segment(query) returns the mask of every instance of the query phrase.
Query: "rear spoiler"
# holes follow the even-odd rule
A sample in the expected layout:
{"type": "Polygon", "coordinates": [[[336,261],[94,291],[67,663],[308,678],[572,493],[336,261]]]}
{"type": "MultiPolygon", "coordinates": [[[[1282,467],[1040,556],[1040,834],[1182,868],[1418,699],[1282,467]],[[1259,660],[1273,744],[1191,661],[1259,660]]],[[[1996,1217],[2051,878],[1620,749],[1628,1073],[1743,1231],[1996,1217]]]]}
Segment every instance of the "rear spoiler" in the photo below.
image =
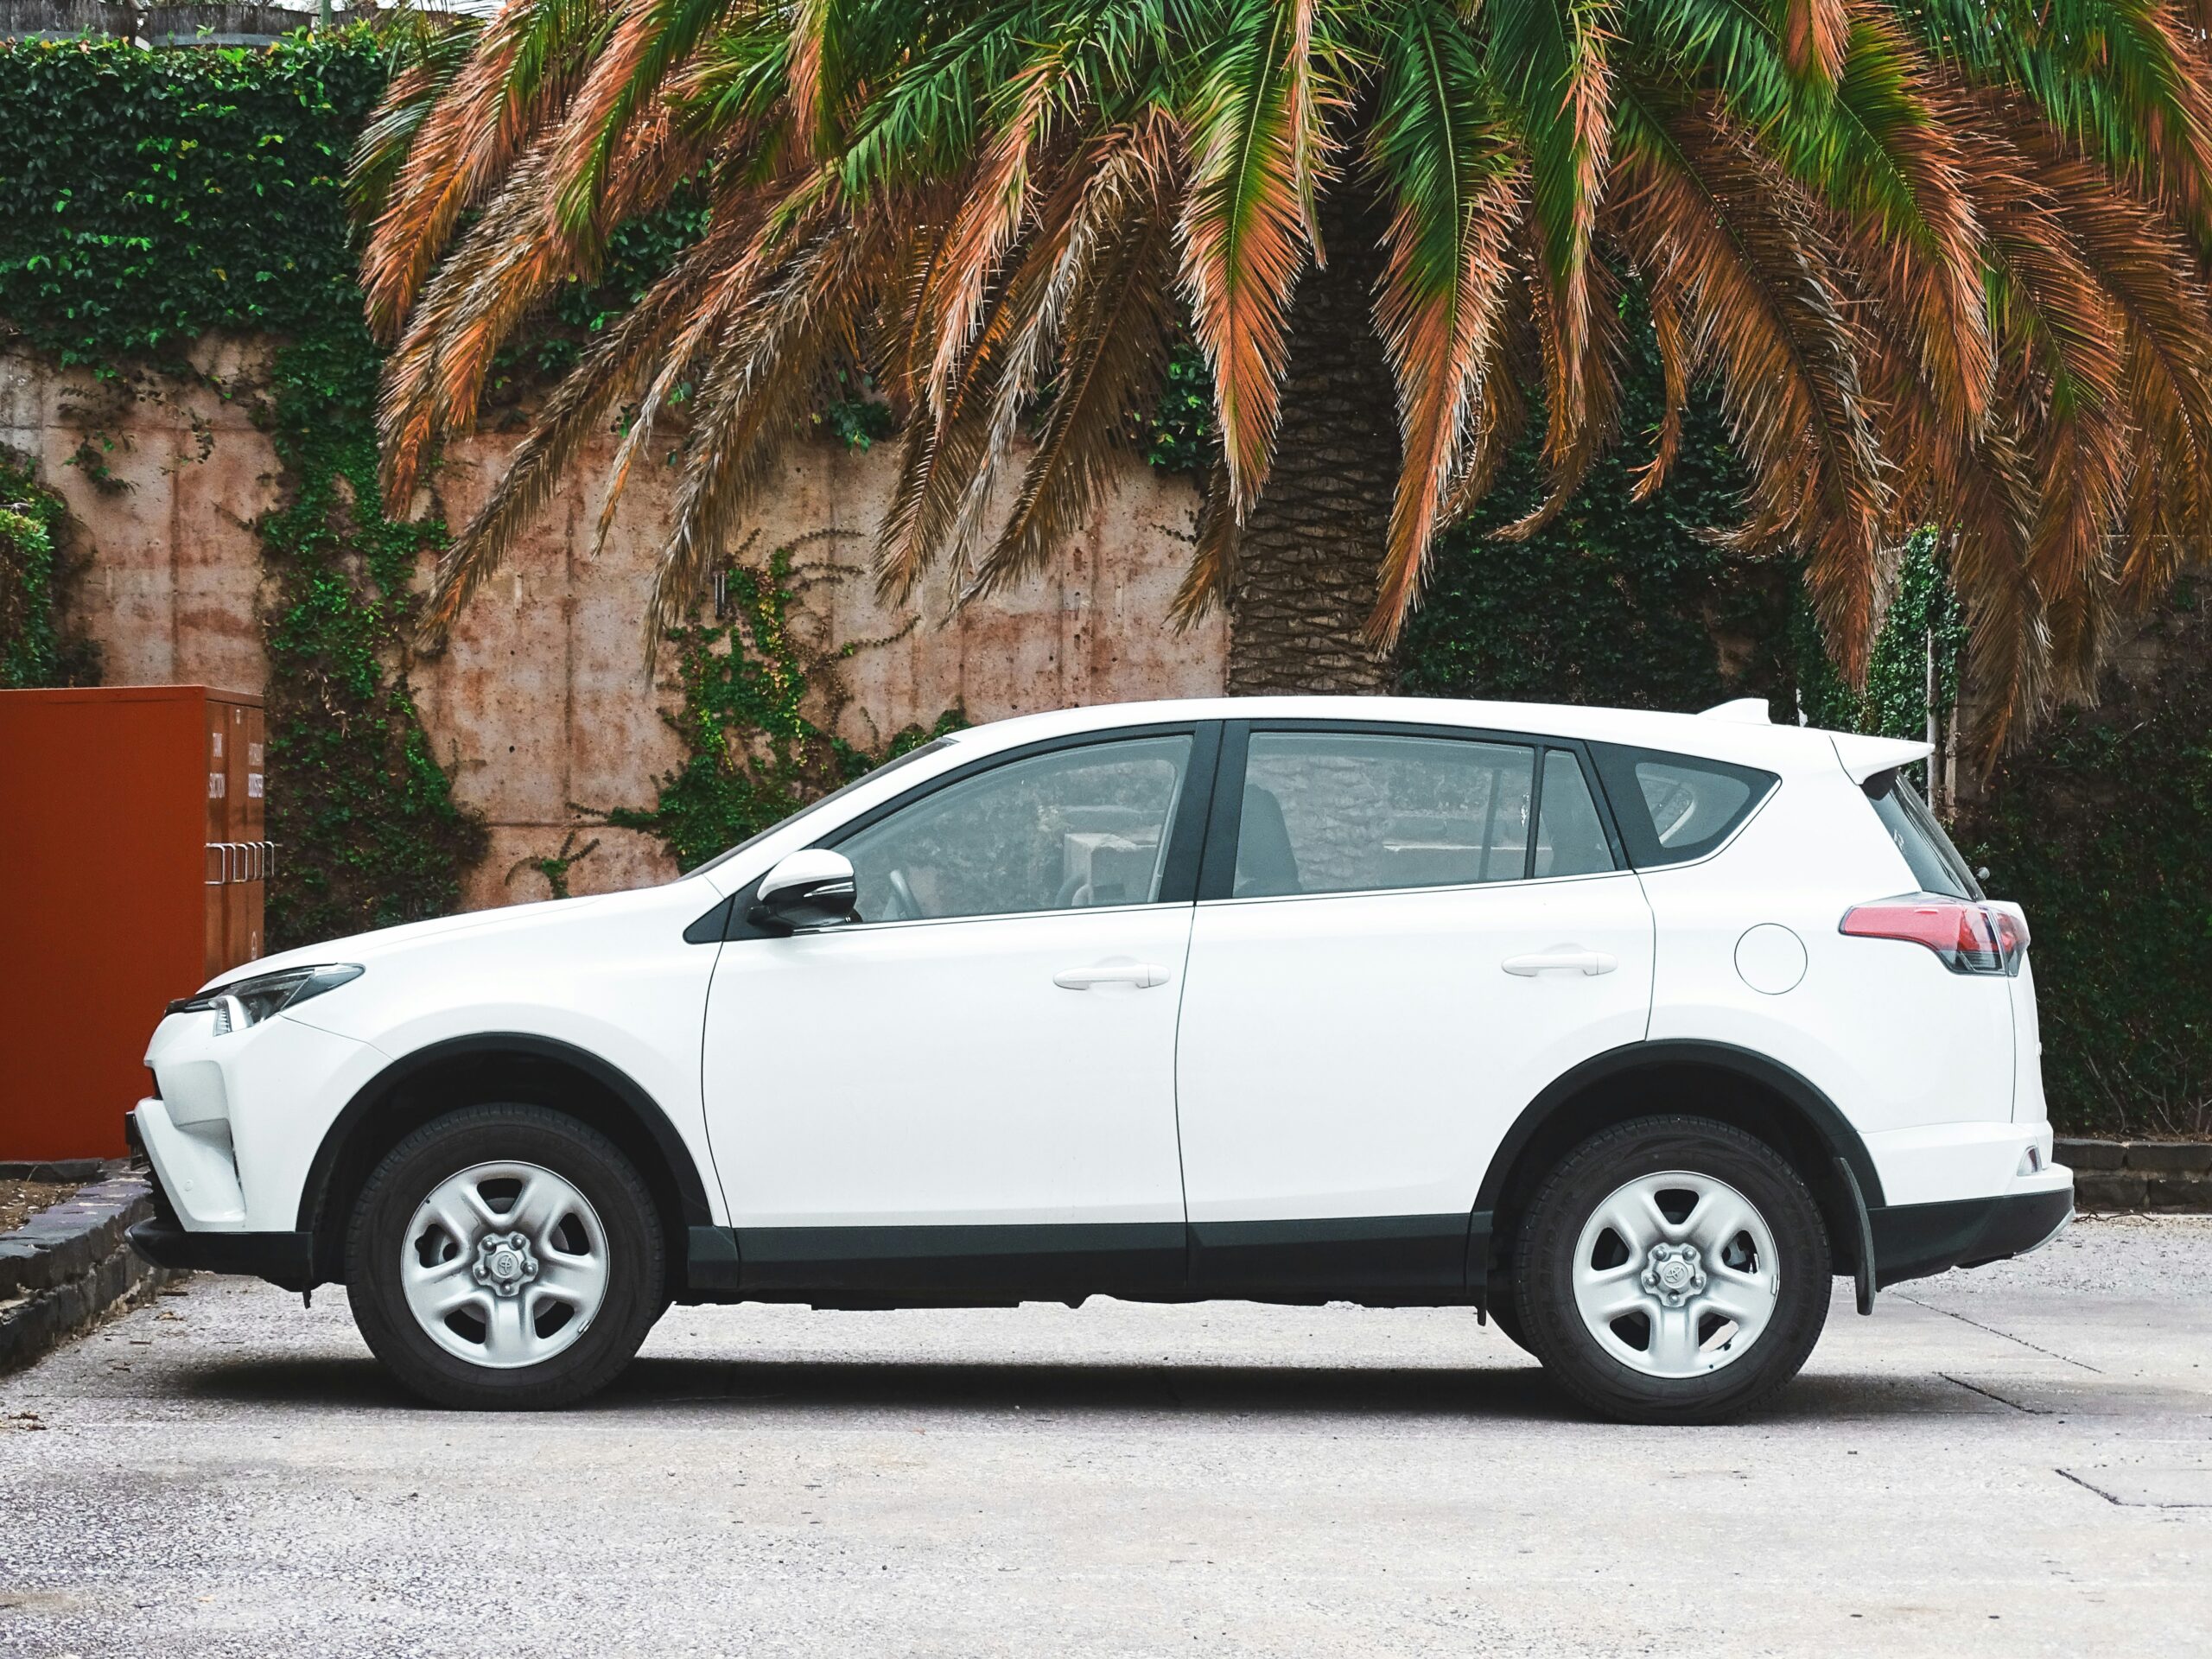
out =
{"type": "Polygon", "coordinates": [[[1921,760],[1933,753],[1933,745],[1923,740],[1908,740],[1845,733],[1829,733],[1843,769],[1854,782],[1863,785],[1873,776],[1921,760]]]}

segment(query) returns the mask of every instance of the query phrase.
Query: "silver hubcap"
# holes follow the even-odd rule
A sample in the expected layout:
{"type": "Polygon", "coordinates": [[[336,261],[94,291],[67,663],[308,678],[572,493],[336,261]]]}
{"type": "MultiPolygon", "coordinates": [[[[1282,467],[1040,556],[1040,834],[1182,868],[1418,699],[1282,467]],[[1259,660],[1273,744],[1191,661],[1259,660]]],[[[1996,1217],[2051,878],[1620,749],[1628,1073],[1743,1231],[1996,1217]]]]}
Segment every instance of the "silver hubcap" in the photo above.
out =
{"type": "Polygon", "coordinates": [[[1780,1284],[1771,1230],[1754,1206],[1733,1187],[1707,1175],[1677,1170],[1642,1177],[1618,1188],[1598,1206],[1579,1236],[1573,1287],[1585,1327],[1608,1354],[1637,1371],[1657,1377],[1684,1378],[1709,1373],[1742,1357],[1772,1319],[1780,1284]]]}
{"type": "Polygon", "coordinates": [[[401,1278],[409,1306],[423,1331],[445,1351],[479,1366],[510,1369],[537,1363],[563,1351],[588,1331],[607,1293],[608,1254],[605,1230],[582,1192],[559,1174],[531,1163],[498,1162],[476,1165],[443,1180],[418,1207],[401,1249],[401,1278]]]}

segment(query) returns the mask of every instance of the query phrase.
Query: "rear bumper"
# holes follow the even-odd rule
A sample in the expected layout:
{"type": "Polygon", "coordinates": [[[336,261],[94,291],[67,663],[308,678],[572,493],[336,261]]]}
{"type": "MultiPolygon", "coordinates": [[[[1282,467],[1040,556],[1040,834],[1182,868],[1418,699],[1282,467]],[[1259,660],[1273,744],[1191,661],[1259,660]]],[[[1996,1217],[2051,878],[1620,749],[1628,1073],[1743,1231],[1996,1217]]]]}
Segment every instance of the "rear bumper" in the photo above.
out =
{"type": "Polygon", "coordinates": [[[311,1272],[311,1235],[304,1232],[193,1232],[159,1218],[137,1224],[126,1234],[133,1249],[144,1259],[163,1268],[257,1276],[289,1290],[304,1291],[315,1282],[311,1272]]]}
{"type": "Polygon", "coordinates": [[[1986,1198],[1880,1208],[1869,1211],[1878,1286],[1883,1287],[1957,1268],[1972,1268],[2028,1253],[2053,1240],[2075,1214],[2070,1181],[2063,1186],[1986,1198]]]}

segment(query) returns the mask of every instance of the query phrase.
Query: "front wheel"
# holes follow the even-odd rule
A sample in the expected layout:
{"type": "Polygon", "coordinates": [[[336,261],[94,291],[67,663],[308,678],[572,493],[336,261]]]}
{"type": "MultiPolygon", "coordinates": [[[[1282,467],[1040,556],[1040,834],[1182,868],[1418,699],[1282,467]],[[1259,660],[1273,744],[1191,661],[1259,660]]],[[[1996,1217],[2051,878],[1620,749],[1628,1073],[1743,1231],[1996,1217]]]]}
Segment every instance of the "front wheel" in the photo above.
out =
{"type": "Polygon", "coordinates": [[[360,1192],[346,1250],[348,1290],[356,1320],[372,1351],[410,1390],[440,1405],[481,1408],[550,1408],[575,1403],[605,1386],[631,1361],[664,1301],[664,1249],[651,1197],[635,1170],[611,1142],[576,1120],[532,1104],[477,1105],[435,1120],[406,1138],[385,1158],[360,1192]]]}
{"type": "Polygon", "coordinates": [[[1799,1370],[1820,1335],[1829,1302],[1830,1257],[1825,1229],[1812,1195],[1789,1164],[1763,1141],[1729,1126],[1688,1116],[1643,1118],[1596,1135],[1570,1155],[1545,1183],[1529,1211],[1516,1248],[1516,1306],[1533,1350],[1567,1391],[1602,1415],[1632,1422],[1711,1422],[1737,1415],[1762,1403],[1799,1370]]]}

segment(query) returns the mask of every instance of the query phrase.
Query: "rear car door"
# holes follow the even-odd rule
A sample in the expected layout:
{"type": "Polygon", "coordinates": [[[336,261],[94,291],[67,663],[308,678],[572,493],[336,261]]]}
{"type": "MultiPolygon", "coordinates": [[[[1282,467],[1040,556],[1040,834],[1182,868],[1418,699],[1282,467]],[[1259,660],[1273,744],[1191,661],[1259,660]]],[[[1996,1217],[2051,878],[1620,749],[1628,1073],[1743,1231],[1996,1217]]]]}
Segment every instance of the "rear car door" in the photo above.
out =
{"type": "Polygon", "coordinates": [[[1484,1169],[1514,1118],[1543,1086],[1586,1058],[1643,1038],[1652,983],[1653,923],[1635,875],[1624,866],[1580,747],[1529,736],[1341,722],[1230,723],[1224,736],[1221,777],[1191,944],[1177,1065],[1184,1174],[1198,1285],[1218,1291],[1293,1281],[1359,1288],[1449,1288],[1463,1282],[1469,1218],[1484,1169]]]}

